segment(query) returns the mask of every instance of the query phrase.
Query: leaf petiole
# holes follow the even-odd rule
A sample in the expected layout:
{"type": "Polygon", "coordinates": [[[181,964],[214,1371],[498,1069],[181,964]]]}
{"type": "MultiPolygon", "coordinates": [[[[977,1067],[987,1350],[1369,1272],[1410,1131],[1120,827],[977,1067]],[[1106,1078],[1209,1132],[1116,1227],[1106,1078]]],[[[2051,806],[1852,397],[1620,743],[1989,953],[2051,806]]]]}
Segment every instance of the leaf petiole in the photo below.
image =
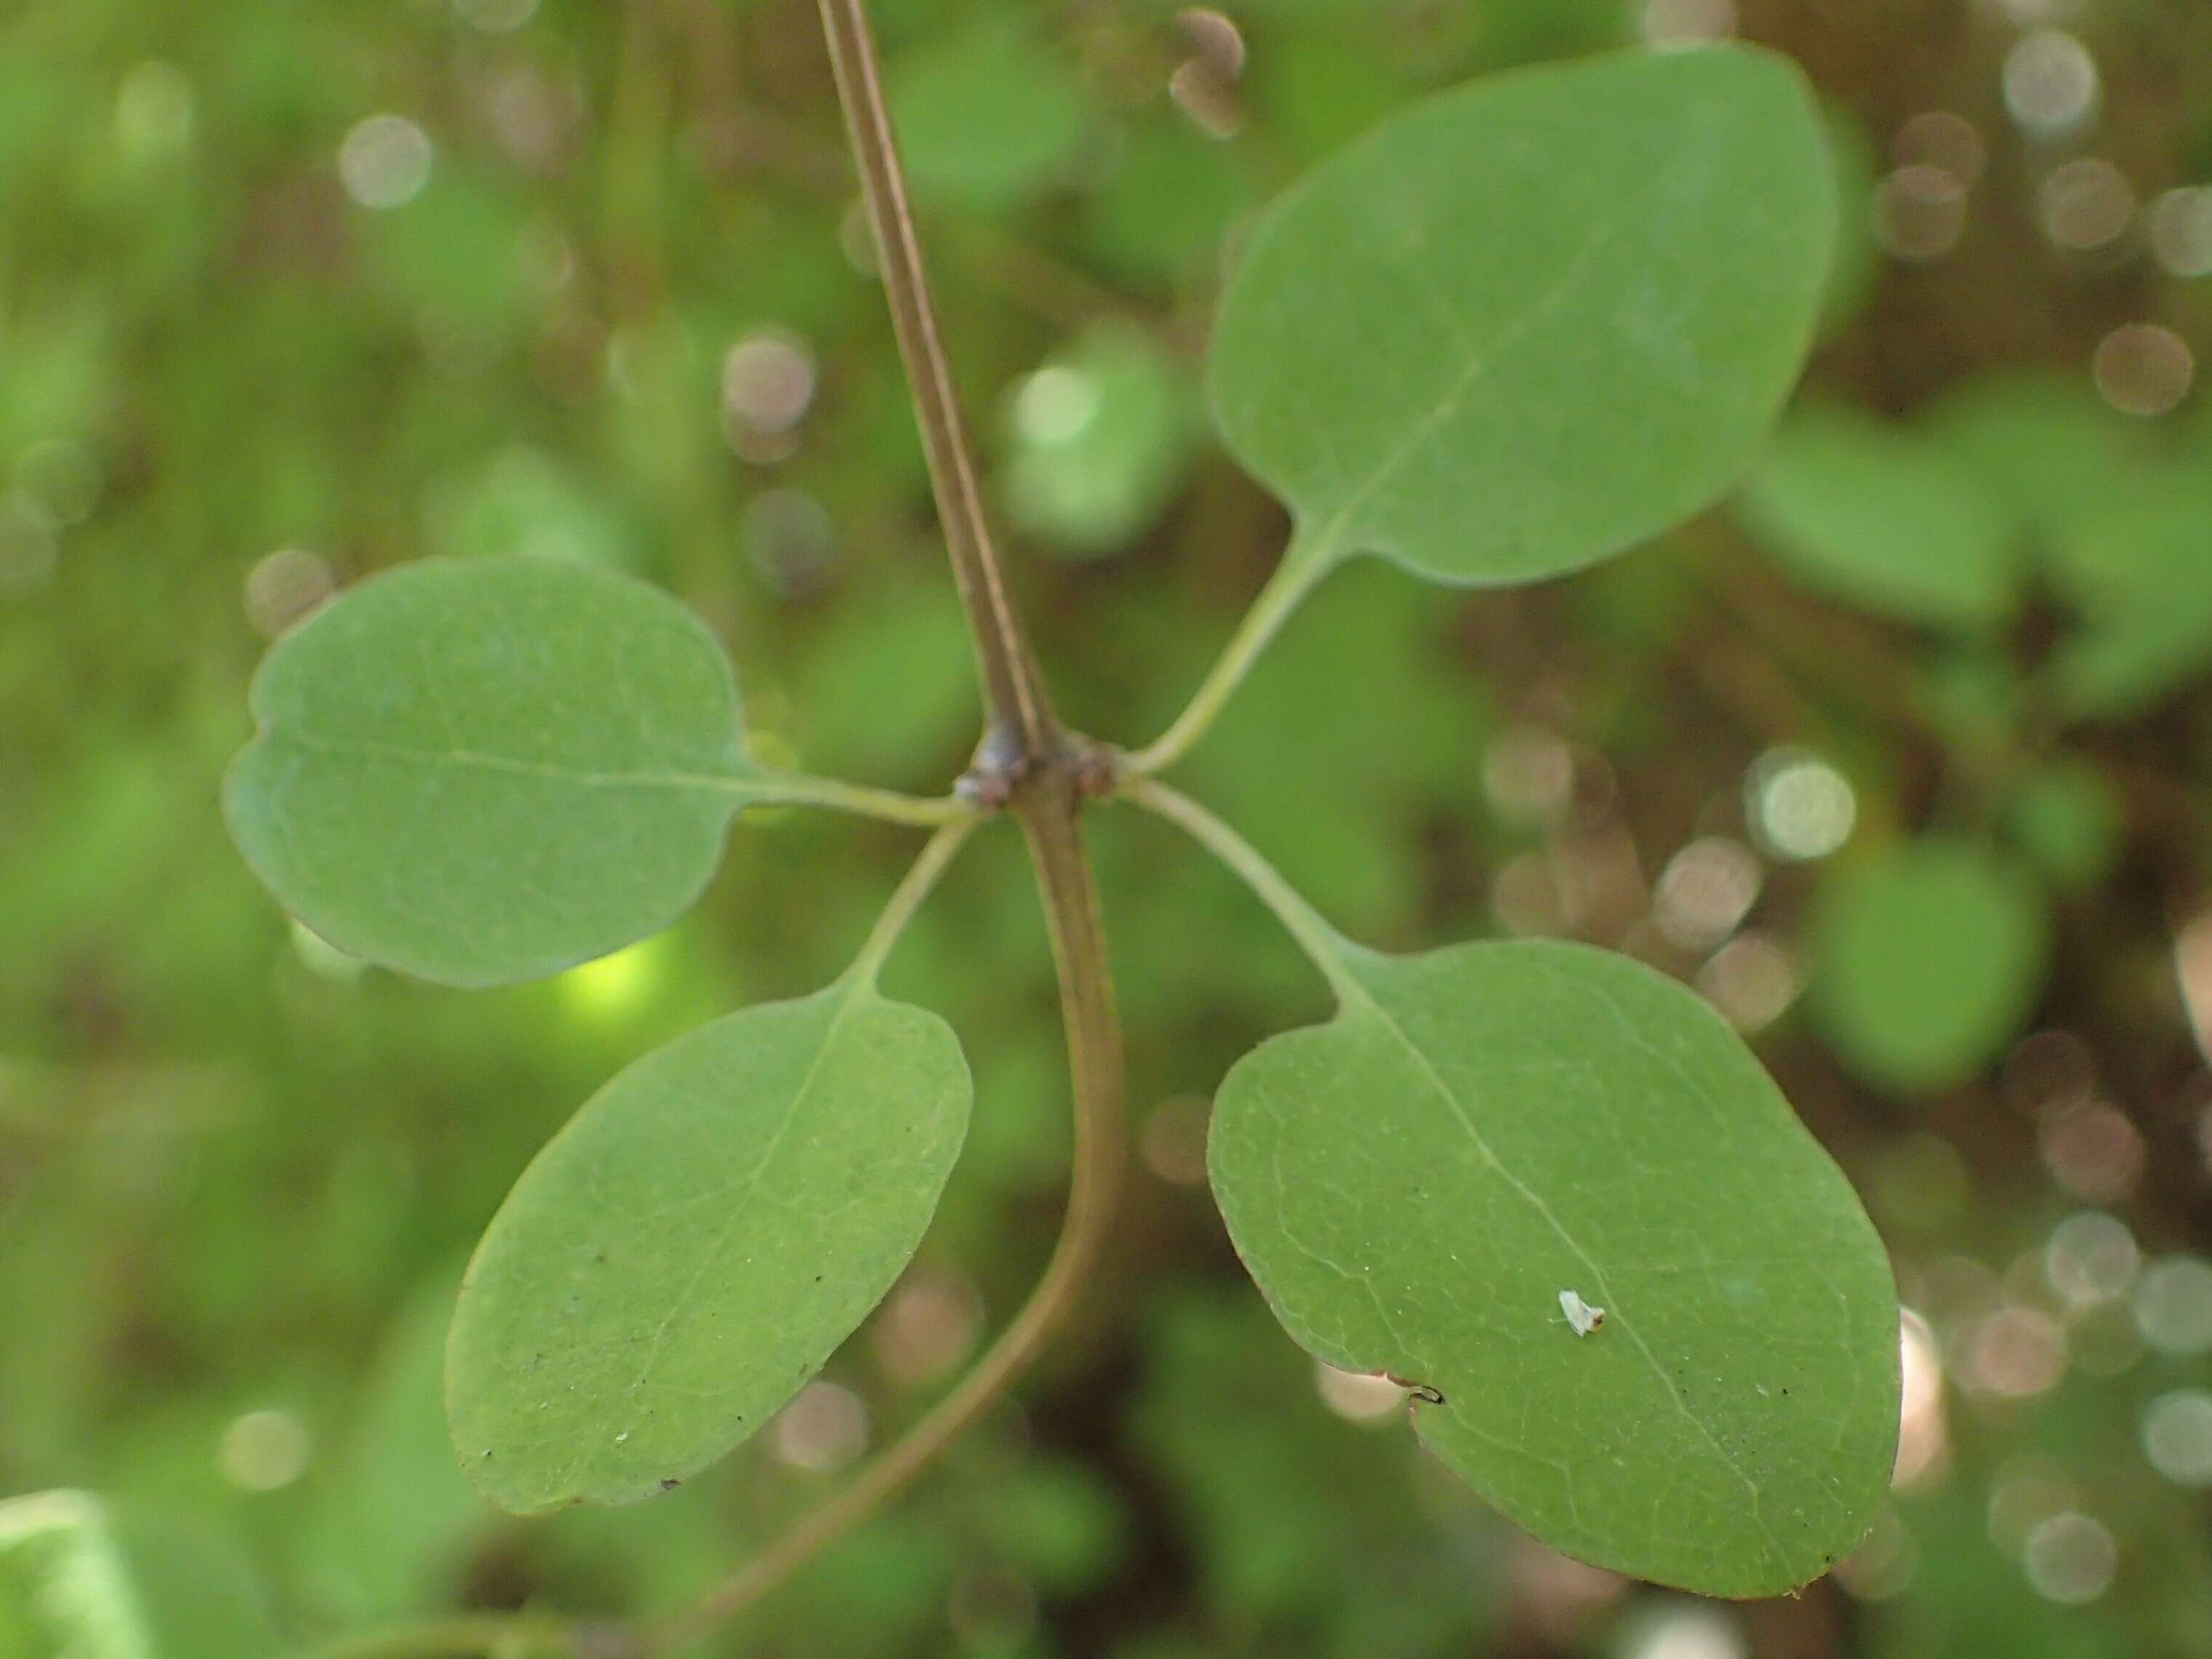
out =
{"type": "Polygon", "coordinates": [[[744,779],[739,790],[747,805],[815,806],[902,825],[927,828],[954,826],[972,823],[977,816],[975,805],[957,796],[928,798],[806,775],[769,772],[744,779]]]}
{"type": "Polygon", "coordinates": [[[975,829],[977,820],[972,816],[947,824],[933,836],[888,902],[884,910],[845,978],[855,987],[874,988],[883,965],[913,918],[975,829]]]}
{"type": "Polygon", "coordinates": [[[1176,766],[1206,736],[1267,647],[1309,593],[1342,560],[1331,526],[1310,536],[1302,530],[1295,534],[1277,570],[1243,618],[1220,656],[1183,711],[1158,740],[1124,758],[1124,771],[1138,778],[1153,777],[1176,766]]]}
{"type": "Polygon", "coordinates": [[[1363,951],[1336,932],[1258,851],[1221,819],[1180,792],[1154,779],[1125,779],[1120,792],[1122,797],[1183,830],[1238,875],[1274,914],[1327,980],[1340,1002],[1350,1007],[1370,1003],[1373,996],[1350,967],[1350,958],[1363,951]]]}

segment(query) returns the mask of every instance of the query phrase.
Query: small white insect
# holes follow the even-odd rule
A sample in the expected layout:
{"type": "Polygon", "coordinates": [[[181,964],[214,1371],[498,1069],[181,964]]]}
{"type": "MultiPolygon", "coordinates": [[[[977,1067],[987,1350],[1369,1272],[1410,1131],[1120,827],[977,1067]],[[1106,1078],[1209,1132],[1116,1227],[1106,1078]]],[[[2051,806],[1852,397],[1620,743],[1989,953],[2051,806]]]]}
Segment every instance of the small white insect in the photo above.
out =
{"type": "Polygon", "coordinates": [[[1604,1324],[1607,1316],[1605,1309],[1588,1304],[1574,1290],[1562,1290],[1559,1295],[1559,1305],[1570,1327],[1578,1337],[1587,1336],[1604,1324]]]}

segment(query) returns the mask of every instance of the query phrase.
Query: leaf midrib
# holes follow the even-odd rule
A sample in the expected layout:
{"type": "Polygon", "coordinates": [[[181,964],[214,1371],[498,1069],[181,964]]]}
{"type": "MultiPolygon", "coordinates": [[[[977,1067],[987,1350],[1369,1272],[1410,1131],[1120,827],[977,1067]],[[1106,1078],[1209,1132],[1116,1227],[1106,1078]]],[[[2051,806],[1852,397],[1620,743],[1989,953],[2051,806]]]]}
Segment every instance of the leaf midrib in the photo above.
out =
{"type": "MultiPolygon", "coordinates": [[[[621,1391],[623,1402],[633,1401],[657,1364],[666,1335],[697,1295],[700,1287],[720,1261],[742,1217],[738,1206],[740,1194],[757,1186],[787,1138],[816,1085],[848,1016],[869,996],[869,987],[856,980],[848,984],[824,1029],[818,1048],[781,1114],[777,1127],[746,1174],[723,1189],[732,1207],[711,1247],[702,1252],[691,1278],[675,1297],[648,1342],[647,1352],[634,1379],[621,1391]]],[[[581,1458],[564,1484],[572,1487],[580,1485],[580,1476],[596,1461],[596,1450],[581,1458]]]]}
{"type": "Polygon", "coordinates": [[[757,792],[757,781],[745,767],[724,775],[671,769],[619,771],[596,770],[464,748],[434,750],[366,738],[332,738],[280,724],[264,732],[265,741],[289,744],[314,753],[397,761],[429,769],[472,769],[566,783],[580,787],[660,788],[746,798],[757,792]]]}
{"type": "Polygon", "coordinates": [[[1601,249],[1615,235],[1615,226],[1600,222],[1547,293],[1496,333],[1486,345],[1474,348],[1466,322],[1438,298],[1438,308],[1468,359],[1453,380],[1383,457],[1314,537],[1310,558],[1317,568],[1324,568],[1359,550],[1353,544],[1358,515],[1393,480],[1429,440],[1462,410],[1470,395],[1509,350],[1559,307],[1601,249]]]}
{"type": "Polygon", "coordinates": [[[1752,1516],[1779,1559],[1786,1562],[1789,1554],[1762,1513],[1760,1485],[1737,1462],[1705,1421],[1690,1407],[1637,1328],[1634,1321],[1617,1307],[1602,1269],[1541,1197],[1503,1162],[1483,1134],[1468,1109],[1382,1002],[1370,994],[1364,1000],[1364,1011],[1389,1034],[1461,1124],[1476,1151],[1499,1178],[1539,1216],[1589,1273],[1612,1322],[1631,1338],[1668,1398],[1750,1494],[1752,1516]]]}

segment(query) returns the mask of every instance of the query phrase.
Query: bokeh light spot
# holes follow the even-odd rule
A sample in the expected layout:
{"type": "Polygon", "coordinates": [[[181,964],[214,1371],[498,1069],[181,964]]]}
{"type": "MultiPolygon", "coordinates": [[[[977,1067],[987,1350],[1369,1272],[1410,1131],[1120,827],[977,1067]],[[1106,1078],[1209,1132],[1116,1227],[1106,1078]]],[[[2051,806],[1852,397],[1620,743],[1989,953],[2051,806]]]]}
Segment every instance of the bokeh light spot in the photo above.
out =
{"type": "Polygon", "coordinates": [[[298,1416],[288,1411],[264,1409],[242,1413],[226,1427],[220,1443],[216,1464],[224,1479],[234,1486],[247,1492],[270,1492],[289,1486],[298,1480],[306,1469],[312,1449],[310,1436],[298,1416]]]}
{"type": "Polygon", "coordinates": [[[2169,276],[2187,280],[2212,275],[2212,187],[2200,185],[2168,190],[2153,200],[2146,216],[2149,246],[2154,260],[2169,276]]]}
{"type": "Polygon", "coordinates": [[[1979,129],[1966,117],[1951,110],[1932,110],[1916,114],[1900,125],[1891,144],[1891,159],[1899,167],[1919,166],[1935,167],[1954,179],[1961,188],[1971,189],[1979,179],[1987,164],[1987,143],[1979,129]]]}
{"type": "Polygon", "coordinates": [[[2124,1222],[2102,1212],[2088,1211],[2068,1218],[2053,1229],[2043,1252],[2043,1270],[2050,1285],[2071,1304],[2083,1305],[2125,1295],[2135,1278],[2141,1260],[2134,1236],[2124,1222]]]}
{"type": "Polygon", "coordinates": [[[402,207],[419,194],[429,180],[435,154],[431,139],[422,127],[402,115],[386,112],[371,116],[356,125],[343,140],[337,161],[341,181],[349,195],[362,205],[380,210],[402,207]]]}
{"type": "Polygon", "coordinates": [[[2102,158],[2081,157],[2062,164],[2045,176],[2037,195],[2045,233],[2057,246],[2084,252],[2110,246],[2128,232],[2136,219],[2136,202],[2134,188],[2118,168],[2102,158]]]}
{"type": "Polygon", "coordinates": [[[665,942],[656,937],[569,969],[554,981],[564,1003],[577,1015],[599,1022],[611,1023],[627,1018],[648,1005],[665,978],[665,942]]]}
{"type": "Polygon", "coordinates": [[[1641,31],[1647,44],[1662,49],[1687,47],[1729,38],[1737,31],[1738,19],[1735,0],[1645,0],[1641,15],[1641,31]]]}
{"type": "Polygon", "coordinates": [[[1872,206],[1872,228],[1876,240],[1893,258],[1916,262],[1934,260],[1954,250],[1963,236],[1966,222],[1966,190],[1949,170],[1925,163],[1914,163],[1895,168],[1877,185],[1872,206]]]}
{"type": "Polygon", "coordinates": [[[2020,40],[2006,56],[2001,76],[2007,109],[2016,125],[2030,137],[2048,141],[2066,137],[2085,129],[2096,118],[2101,100],[2101,79],[2094,57],[2078,38],[2064,31],[2049,27],[2037,29],[2020,40]]]}
{"type": "Polygon", "coordinates": [[[1847,842],[1857,819],[1856,794],[1843,775],[1820,758],[1802,750],[1783,749],[1770,751],[1753,764],[1746,779],[1747,811],[1755,839],[1771,856],[1796,861],[1814,860],[1832,854],[1847,842]]]}
{"type": "Polygon", "coordinates": [[[1206,1180],[1206,1143],[1212,1103],[1204,1096],[1182,1095],[1162,1101],[1147,1117],[1139,1137],[1139,1152],[1147,1168],[1161,1180],[1175,1186],[1198,1187],[1206,1180]]]}
{"type": "Polygon", "coordinates": [[[776,1416],[771,1429],[775,1455],[785,1463],[815,1473],[831,1473],[854,1463],[867,1448],[869,1428],[866,1405],[854,1392],[836,1383],[819,1379],[811,1382],[776,1416]]]}
{"type": "Polygon", "coordinates": [[[899,1388],[921,1387],[946,1376],[970,1354],[981,1334],[984,1316],[982,1298],[973,1284],[957,1275],[924,1267],[910,1270],[887,1299],[872,1323],[872,1334],[876,1361],[885,1376],[899,1388]]]}
{"type": "Polygon", "coordinates": [[[465,23],[483,33],[504,33],[520,28],[531,20],[538,9],[539,0],[453,0],[455,14],[465,23]]]}
{"type": "Polygon", "coordinates": [[[1067,365],[1049,365],[1033,373],[1023,381],[1013,402],[1013,421],[1018,435],[1027,444],[1047,447],[1066,445],[1079,438],[1095,419],[1103,404],[1102,393],[1095,376],[1067,365]]]}
{"type": "Polygon", "coordinates": [[[1498,816],[1519,826],[1544,827],[1563,823],[1571,805],[1575,789],[1575,761],[1571,747],[1554,733],[1537,726],[1520,726],[1509,728],[1491,743],[1485,755],[1482,775],[1486,794],[1498,816]]]}
{"type": "Polygon", "coordinates": [[[1712,949],[1734,933],[1757,901],[1765,875],[1757,856],[1744,844],[1727,837],[1708,836],[1692,842],[1675,854],[1663,871],[1654,891],[1654,923],[1668,942],[1690,951],[1712,949]]]}
{"type": "Polygon", "coordinates": [[[2142,1272],[2136,1285],[2133,1301],[2136,1323],[2146,1342],[2166,1354],[2197,1355],[2212,1352],[2212,1264],[2195,1256],[2175,1256],[2154,1262],[2142,1272]]]}
{"type": "Polygon", "coordinates": [[[1801,992],[1801,975],[1795,957],[1784,941],[1764,933],[1747,933],[1727,944],[1704,965],[1698,976],[1697,988],[1740,1032],[1752,1033],[1764,1029],[1784,1014],[1801,992]]]}
{"type": "Polygon", "coordinates": [[[2029,1534],[2023,1554],[2023,1565],[2032,1587],[2045,1598],[2064,1605],[2081,1606],[2097,1601],[2110,1587],[2118,1566],[2118,1551],[2111,1533],[2100,1522],[2079,1511],[2067,1511],[2042,1522],[2029,1534]]]}
{"type": "Polygon", "coordinates": [[[2147,1459],[2160,1475],[2179,1485],[2197,1487],[2212,1486],[2212,1394],[2195,1389],[2168,1392],[2152,1401],[2142,1416],[2142,1441],[2147,1459]]]}
{"type": "Polygon", "coordinates": [[[2126,414],[2150,419],[2170,412],[2184,400],[2194,383],[2195,356],[2186,342],[2171,330],[2155,324],[2134,324],[2113,329],[2100,342],[2094,356],[2093,373],[2098,392],[2109,405],[2126,414]]]}
{"type": "Polygon", "coordinates": [[[338,584],[327,562],[314,553],[295,548],[279,549],[259,560],[248,573],[244,586],[245,608],[251,623],[264,637],[273,639],[298,625],[335,594],[338,584]]]}

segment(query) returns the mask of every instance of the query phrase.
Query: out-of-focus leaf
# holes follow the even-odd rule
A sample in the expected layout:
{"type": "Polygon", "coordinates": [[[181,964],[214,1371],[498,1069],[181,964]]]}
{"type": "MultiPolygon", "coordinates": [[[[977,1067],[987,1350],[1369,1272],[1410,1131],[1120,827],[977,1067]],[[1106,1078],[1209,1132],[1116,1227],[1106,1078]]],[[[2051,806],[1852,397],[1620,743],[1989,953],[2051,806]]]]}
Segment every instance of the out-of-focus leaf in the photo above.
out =
{"type": "Polygon", "coordinates": [[[1142,330],[1106,323],[1094,326],[1022,382],[1008,405],[1009,453],[1003,483],[1014,524],[1079,557],[1099,556],[1124,548],[1152,523],[1172,497],[1191,453],[1194,429],[1188,392],[1174,361],[1142,330]]]}
{"type": "Polygon", "coordinates": [[[639,536],[617,507],[588,483],[538,450],[516,445],[505,449],[434,492],[427,515],[431,543],[438,551],[462,558],[515,554],[566,559],[626,569],[635,569],[639,536]]]}
{"type": "Polygon", "coordinates": [[[982,1521],[995,1551],[1054,1594],[1073,1595],[1096,1586],[1111,1572],[1127,1548],[1130,1521],[1111,1486],[1089,1466],[1070,1461],[1036,1458],[994,1483],[993,1502],[984,1509],[982,1521]]]}
{"type": "Polygon", "coordinates": [[[791,689],[797,746],[806,768],[816,772],[915,787],[941,785],[947,760],[960,761],[980,726],[978,693],[963,615],[950,580],[937,569],[914,574],[882,569],[871,575],[867,592],[856,592],[806,645],[791,689]]]}
{"type": "Polygon", "coordinates": [[[2048,666],[2055,705],[2067,718],[2083,720],[2124,720],[2143,714],[2182,686],[2212,669],[2212,605],[2179,605],[2170,610],[2148,609],[2127,617],[2107,619],[2065,642],[2048,666]]]}
{"type": "Polygon", "coordinates": [[[1390,49],[1392,42],[1375,27],[1374,6],[1325,0],[1315,11],[1334,10],[1333,26],[1289,32],[1256,55],[1249,80],[1249,93],[1271,139],[1298,163],[1310,163],[1330,155],[1384,118],[1421,87],[1412,83],[1390,49]]]}
{"type": "Polygon", "coordinates": [[[2135,501],[2154,471],[2142,446],[2140,431],[2099,400],[2085,381],[2036,372],[1984,376],[1968,382],[1932,404],[1922,428],[1950,449],[2040,536],[2051,538],[2135,501]]]}
{"type": "Polygon", "coordinates": [[[1041,45],[1011,22],[994,21],[980,28],[935,40],[895,59],[887,76],[891,109],[913,185],[919,194],[980,212],[1011,210],[1050,186],[1070,164],[1085,141],[1091,119],[1082,88],[1066,55],[1041,45]]]}
{"type": "Polygon", "coordinates": [[[1237,1249],[1294,1338],[1328,1364],[1417,1384],[1416,1427],[1436,1453],[1510,1517],[1557,1548],[1603,1566],[1713,1595],[1775,1595],[1818,1576],[1863,1537],[1888,1486],[1898,1425],[1897,1312],[1887,1257],[1853,1191],[1741,1041],[1703,999],[1638,963],[1579,946],[1522,941],[1396,959],[1340,945],[1342,1009],[1333,1023],[1273,1040],[1233,1069],[1218,1096],[1209,1158],[1213,1186],[1237,1249]],[[1562,1310],[1571,1295],[1604,1314],[1586,1334],[1562,1310]]]}
{"type": "Polygon", "coordinates": [[[1432,99],[1398,116],[1310,174],[1278,202],[1252,235],[1221,308],[1212,360],[1212,400],[1231,450],[1296,510],[1298,556],[1320,568],[1360,552],[1379,552],[1437,580],[1492,584],[1528,581],[1579,568],[1635,544],[1711,501],[1736,480],[1798,375],[1827,277],[1834,236],[1833,180],[1816,113],[1795,70],[1767,53],[1730,48],[1664,56],[1626,55],[1510,74],[1432,99]]]}
{"type": "Polygon", "coordinates": [[[1873,234],[1878,159],[1873,142],[1856,115],[1844,106],[1831,102],[1824,104],[1825,124],[1839,208],[1839,232],[1823,309],[1823,334],[1833,333],[1855,319],[1865,306],[1882,268],[1882,255],[1873,234]]]}
{"type": "Polygon", "coordinates": [[[2048,925],[2041,895],[2002,854],[1966,841],[1934,836],[1834,871],[1820,894],[1812,932],[1811,1007],[1823,1034],[1846,1065],[1875,1086],[1911,1095],[1935,1091],[1961,1083],[1997,1056],[2026,1022],[2040,992],[2049,951],[2048,925]]]}
{"type": "Polygon", "coordinates": [[[216,1533],[112,1508],[83,1492],[53,1492],[0,1503],[0,1650],[14,1659],[258,1659],[279,1651],[266,1603],[241,1556],[216,1533]]]}
{"type": "Polygon", "coordinates": [[[961,1146],[973,1092],[952,1031],[933,1013],[883,1000],[862,973],[809,999],[746,1010],[706,1026],[635,1064],[593,1098],[531,1165],[491,1224],[465,1279],[448,1349],[447,1398],[453,1440],[471,1484],[501,1508],[530,1514],[577,1502],[635,1502],[693,1474],[756,1431],[800,1389],[889,1290],[919,1245],[961,1146]]]}
{"type": "Polygon", "coordinates": [[[2212,476],[2183,475],[2144,489],[2136,501],[2079,526],[2052,542],[2053,570],[2082,616],[2080,629],[2061,645],[2047,668],[2059,711],[2075,719],[2124,718],[2141,713],[2212,667],[2212,476]]]}
{"type": "Polygon", "coordinates": [[[2014,523],[2001,503],[1971,471],[1936,445],[1839,407],[1801,410],[1784,422],[1740,501],[1740,514],[1768,550],[1792,576],[1816,592],[1887,617],[1943,626],[1981,629],[2002,621],[2016,605],[2020,550],[2014,523]]]}
{"type": "Polygon", "coordinates": [[[1980,476],[2033,530],[2045,580],[2078,617],[2078,626],[2059,643],[2047,667],[2048,692],[2061,715],[2079,720],[2125,718],[2142,713],[2212,665],[2212,562],[2203,527],[2212,509],[2212,471],[2187,452],[2158,453],[2146,441],[2142,428],[2100,403],[2087,386],[2036,374],[1984,378],[1937,403],[1923,426],[1980,476]]]}
{"type": "Polygon", "coordinates": [[[335,1621],[352,1625],[396,1620],[427,1601],[453,1569],[458,1551],[471,1533],[495,1517],[458,1468],[443,1411],[443,1358],[460,1272],[455,1264],[436,1272],[402,1306],[380,1347],[357,1407],[357,1413],[319,1492],[310,1520],[296,1540],[300,1571],[335,1621]]]}
{"type": "Polygon", "coordinates": [[[1106,163],[1104,175],[1086,196],[1081,209],[1085,240],[1097,259],[1133,280],[1169,286],[1198,276],[1211,276],[1227,228],[1249,201],[1251,191],[1222,145],[1206,137],[1186,121],[1164,117],[1131,128],[1106,163]]]}
{"type": "Polygon", "coordinates": [[[2057,762],[2041,767],[2023,781],[2006,806],[2005,821],[2009,838],[2059,890],[2078,892],[2092,889],[2106,878],[2121,854],[2128,827],[2124,803],[2104,775],[2089,763],[2057,762]]]}
{"type": "Polygon", "coordinates": [[[2051,539],[2048,549],[2051,580],[2060,593],[2093,624],[2127,624],[2148,611],[2184,609],[2201,617],[2212,607],[2212,468],[2203,471],[2183,470],[2135,477],[2127,501],[2084,518],[2051,539]]]}
{"type": "Polygon", "coordinates": [[[12,468],[29,447],[56,439],[82,441],[94,434],[112,395],[109,325],[94,304],[88,302],[66,310],[20,313],[0,320],[0,469],[12,468]]]}

